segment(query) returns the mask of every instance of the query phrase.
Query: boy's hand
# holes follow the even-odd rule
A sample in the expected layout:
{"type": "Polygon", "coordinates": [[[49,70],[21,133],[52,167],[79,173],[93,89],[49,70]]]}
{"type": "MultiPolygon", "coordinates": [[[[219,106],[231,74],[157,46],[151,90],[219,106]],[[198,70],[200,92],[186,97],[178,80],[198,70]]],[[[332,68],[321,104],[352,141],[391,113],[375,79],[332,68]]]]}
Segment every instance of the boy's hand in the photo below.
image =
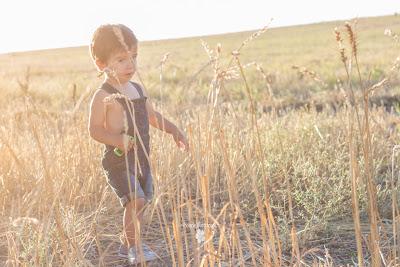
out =
{"type": "Polygon", "coordinates": [[[187,152],[189,149],[189,145],[187,140],[183,133],[178,129],[177,129],[175,133],[176,134],[173,134],[174,141],[176,142],[177,146],[187,152]]]}
{"type": "Polygon", "coordinates": [[[132,149],[134,145],[134,139],[130,136],[126,134],[121,134],[121,137],[119,143],[118,142],[117,147],[123,151],[124,153],[132,149]]]}

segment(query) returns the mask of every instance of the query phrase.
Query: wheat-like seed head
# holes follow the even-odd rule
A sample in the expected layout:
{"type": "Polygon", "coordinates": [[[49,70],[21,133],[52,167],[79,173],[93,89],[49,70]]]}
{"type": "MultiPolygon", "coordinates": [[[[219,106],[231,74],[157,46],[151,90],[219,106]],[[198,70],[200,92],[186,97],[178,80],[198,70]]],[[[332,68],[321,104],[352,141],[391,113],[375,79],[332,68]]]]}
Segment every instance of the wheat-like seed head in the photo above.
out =
{"type": "Polygon", "coordinates": [[[216,56],[214,55],[214,51],[209,47],[208,43],[203,40],[201,40],[201,43],[208,56],[210,60],[215,60],[216,56]]]}
{"type": "MultiPolygon", "coordinates": [[[[348,34],[350,45],[352,48],[352,52],[353,56],[357,58],[357,40],[356,35],[352,28],[352,27],[349,22],[346,22],[345,25],[346,30],[348,34]]],[[[355,23],[356,25],[356,20],[355,23]]]]}
{"type": "Polygon", "coordinates": [[[265,80],[269,83],[271,82],[266,73],[261,65],[255,62],[254,63],[255,67],[258,72],[262,75],[265,80]]]}
{"type": "Polygon", "coordinates": [[[298,70],[297,71],[301,76],[301,77],[306,76],[310,77],[313,80],[319,83],[324,86],[326,86],[325,82],[321,79],[320,79],[315,71],[310,70],[305,67],[301,67],[293,64],[292,69],[298,70]]]}
{"type": "Polygon", "coordinates": [[[217,73],[217,79],[221,80],[225,80],[225,81],[234,79],[238,79],[239,78],[239,74],[238,69],[239,68],[233,67],[226,70],[223,70],[217,73]]]}
{"type": "Polygon", "coordinates": [[[385,35],[391,37],[395,42],[399,42],[399,38],[398,34],[394,33],[393,33],[391,29],[385,29],[384,34],[385,35]]]}
{"type": "Polygon", "coordinates": [[[271,20],[268,24],[258,31],[254,33],[249,37],[245,40],[243,42],[237,51],[239,51],[250,42],[255,39],[259,37],[261,35],[266,32],[269,27],[269,26],[272,21],[272,18],[271,20]]]}
{"type": "Polygon", "coordinates": [[[28,224],[38,225],[40,223],[38,219],[33,217],[19,217],[12,221],[12,226],[17,227],[19,227],[28,224]]]}
{"type": "Polygon", "coordinates": [[[391,71],[395,71],[396,69],[400,69],[400,57],[397,57],[392,67],[391,66],[391,71]]]}
{"type": "Polygon", "coordinates": [[[112,103],[113,103],[118,99],[122,99],[129,100],[127,96],[119,93],[115,93],[113,94],[112,94],[108,96],[103,99],[103,103],[107,104],[112,103]]]}
{"type": "Polygon", "coordinates": [[[222,46],[221,43],[217,43],[217,47],[216,50],[218,54],[220,54],[222,50],[222,46]]]}
{"type": "Polygon", "coordinates": [[[385,29],[384,34],[384,35],[391,36],[392,36],[392,32],[391,29],[387,29],[389,28],[385,29]]]}
{"type": "Polygon", "coordinates": [[[118,40],[125,50],[125,51],[129,51],[129,49],[127,45],[124,40],[124,38],[122,32],[120,28],[116,26],[113,26],[113,31],[116,36],[118,40]]]}
{"type": "Polygon", "coordinates": [[[341,56],[341,60],[345,65],[347,61],[347,58],[345,54],[345,49],[343,45],[343,40],[341,36],[341,34],[337,27],[334,30],[337,43],[338,43],[339,51],[341,56]]]}
{"type": "Polygon", "coordinates": [[[388,80],[388,78],[384,78],[384,79],[377,83],[376,83],[368,89],[368,92],[370,93],[372,92],[373,94],[376,90],[377,89],[381,88],[382,87],[387,84],[388,80]]]}
{"type": "Polygon", "coordinates": [[[160,65],[164,65],[168,59],[170,55],[169,51],[168,53],[164,54],[164,55],[161,61],[160,60],[160,65]]]}

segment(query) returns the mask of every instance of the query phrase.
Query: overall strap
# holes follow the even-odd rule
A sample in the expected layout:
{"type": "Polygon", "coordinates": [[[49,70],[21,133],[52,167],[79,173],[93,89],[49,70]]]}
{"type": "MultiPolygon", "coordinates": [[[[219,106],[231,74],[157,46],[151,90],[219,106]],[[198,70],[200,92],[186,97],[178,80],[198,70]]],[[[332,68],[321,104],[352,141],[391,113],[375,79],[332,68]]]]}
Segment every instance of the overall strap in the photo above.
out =
{"type": "Polygon", "coordinates": [[[131,83],[137,90],[141,98],[148,98],[146,97],[145,97],[141,86],[138,84],[134,82],[131,82],[131,83]]]}
{"type": "Polygon", "coordinates": [[[120,92],[112,86],[111,85],[107,83],[103,83],[100,88],[101,89],[105,90],[107,93],[112,94],[120,94],[120,92]]]}

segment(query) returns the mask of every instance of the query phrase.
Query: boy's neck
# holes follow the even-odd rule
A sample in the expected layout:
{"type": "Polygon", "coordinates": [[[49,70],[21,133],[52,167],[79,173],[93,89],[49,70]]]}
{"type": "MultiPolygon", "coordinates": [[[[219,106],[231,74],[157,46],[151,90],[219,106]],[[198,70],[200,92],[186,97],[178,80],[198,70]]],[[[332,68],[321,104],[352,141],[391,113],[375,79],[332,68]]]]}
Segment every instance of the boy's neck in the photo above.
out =
{"type": "Polygon", "coordinates": [[[116,80],[109,77],[106,77],[104,81],[104,82],[109,84],[115,88],[115,89],[120,90],[127,87],[129,83],[129,81],[126,82],[122,84],[117,81],[116,80]]]}

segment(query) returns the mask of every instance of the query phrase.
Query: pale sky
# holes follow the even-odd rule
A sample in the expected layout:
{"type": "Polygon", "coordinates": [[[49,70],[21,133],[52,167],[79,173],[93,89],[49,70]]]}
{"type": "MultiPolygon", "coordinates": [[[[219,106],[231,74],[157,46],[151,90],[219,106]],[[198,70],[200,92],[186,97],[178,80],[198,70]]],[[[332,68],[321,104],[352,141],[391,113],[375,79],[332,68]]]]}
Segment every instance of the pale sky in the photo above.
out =
{"type": "Polygon", "coordinates": [[[251,30],[262,28],[273,18],[271,26],[275,27],[368,16],[391,15],[396,12],[400,14],[400,0],[305,0],[301,1],[277,0],[273,1],[265,0],[129,0],[35,0],[6,0],[1,4],[0,17],[0,53],[31,50],[88,45],[93,32],[99,25],[107,23],[122,23],[130,27],[141,41],[150,40],[165,39],[251,30]]]}

